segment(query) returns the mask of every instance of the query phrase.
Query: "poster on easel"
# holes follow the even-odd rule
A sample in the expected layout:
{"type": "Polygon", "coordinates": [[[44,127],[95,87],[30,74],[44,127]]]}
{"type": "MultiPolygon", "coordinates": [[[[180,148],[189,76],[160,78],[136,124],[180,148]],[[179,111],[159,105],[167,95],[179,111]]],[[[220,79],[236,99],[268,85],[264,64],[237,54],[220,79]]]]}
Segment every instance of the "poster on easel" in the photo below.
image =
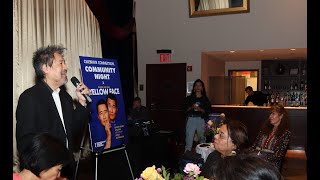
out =
{"type": "Polygon", "coordinates": [[[82,80],[90,90],[91,92],[92,103],[89,104],[91,111],[91,118],[89,122],[89,129],[92,152],[99,152],[114,147],[121,146],[127,142],[127,129],[126,122],[125,107],[122,92],[120,77],[117,60],[112,59],[79,56],[80,62],[82,80]]]}

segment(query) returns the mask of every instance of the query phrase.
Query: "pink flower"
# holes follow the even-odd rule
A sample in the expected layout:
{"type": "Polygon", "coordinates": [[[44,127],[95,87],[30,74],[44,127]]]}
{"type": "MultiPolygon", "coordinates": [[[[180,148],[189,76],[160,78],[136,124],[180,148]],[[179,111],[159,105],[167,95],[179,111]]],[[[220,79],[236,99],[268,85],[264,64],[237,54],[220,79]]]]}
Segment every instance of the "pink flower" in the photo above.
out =
{"type": "Polygon", "coordinates": [[[187,163],[183,171],[188,174],[193,175],[195,177],[201,173],[200,168],[195,164],[191,163],[187,163]]]}

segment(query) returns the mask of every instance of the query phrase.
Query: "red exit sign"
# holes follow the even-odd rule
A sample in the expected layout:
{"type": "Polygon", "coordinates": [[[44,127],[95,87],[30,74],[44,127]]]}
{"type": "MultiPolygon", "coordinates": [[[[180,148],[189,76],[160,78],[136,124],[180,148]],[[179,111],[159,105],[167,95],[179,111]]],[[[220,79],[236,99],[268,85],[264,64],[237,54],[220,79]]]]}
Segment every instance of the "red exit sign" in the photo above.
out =
{"type": "Polygon", "coordinates": [[[160,53],[160,62],[170,62],[171,60],[171,53],[160,53]]]}

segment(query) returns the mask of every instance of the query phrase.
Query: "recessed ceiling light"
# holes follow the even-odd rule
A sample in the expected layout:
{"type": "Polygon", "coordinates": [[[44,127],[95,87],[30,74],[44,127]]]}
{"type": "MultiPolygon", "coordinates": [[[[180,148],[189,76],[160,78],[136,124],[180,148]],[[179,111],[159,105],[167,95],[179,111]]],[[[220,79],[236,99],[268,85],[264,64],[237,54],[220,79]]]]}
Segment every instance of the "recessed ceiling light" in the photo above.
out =
{"type": "Polygon", "coordinates": [[[230,53],[234,53],[236,51],[231,50],[233,51],[230,51],[230,53]]]}
{"type": "Polygon", "coordinates": [[[289,50],[294,51],[297,50],[293,48],[289,50]]]}
{"type": "Polygon", "coordinates": [[[262,49],[258,51],[262,52],[265,50],[262,49]]]}

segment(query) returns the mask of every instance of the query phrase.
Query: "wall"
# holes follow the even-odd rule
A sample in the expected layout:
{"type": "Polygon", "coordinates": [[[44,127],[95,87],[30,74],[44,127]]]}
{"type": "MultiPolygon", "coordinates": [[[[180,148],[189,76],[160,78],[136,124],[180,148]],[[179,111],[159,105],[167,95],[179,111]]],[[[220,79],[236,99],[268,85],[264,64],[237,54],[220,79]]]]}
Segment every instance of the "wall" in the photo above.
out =
{"type": "MultiPolygon", "coordinates": [[[[193,72],[187,72],[187,81],[191,81],[201,77],[201,52],[207,51],[222,50],[274,49],[283,48],[307,48],[307,0],[279,0],[257,1],[250,1],[250,13],[189,18],[189,5],[187,0],[136,0],[136,11],[135,15],[136,21],[138,61],[139,62],[138,83],[145,85],[146,79],[146,64],[159,64],[159,56],[156,52],[157,49],[172,49],[173,51],[171,58],[173,63],[186,63],[193,66],[193,72]]],[[[140,92],[143,103],[145,103],[145,92],[140,92]]]]}
{"type": "MultiPolygon", "coordinates": [[[[201,63],[202,67],[201,68],[201,78],[205,85],[206,89],[207,95],[213,94],[214,93],[210,91],[212,90],[209,85],[209,77],[212,76],[224,76],[225,72],[225,62],[223,61],[217,60],[213,60],[213,61],[209,59],[207,54],[203,53],[202,54],[202,59],[201,63]]],[[[211,97],[210,95],[209,97],[211,97]]]]}

